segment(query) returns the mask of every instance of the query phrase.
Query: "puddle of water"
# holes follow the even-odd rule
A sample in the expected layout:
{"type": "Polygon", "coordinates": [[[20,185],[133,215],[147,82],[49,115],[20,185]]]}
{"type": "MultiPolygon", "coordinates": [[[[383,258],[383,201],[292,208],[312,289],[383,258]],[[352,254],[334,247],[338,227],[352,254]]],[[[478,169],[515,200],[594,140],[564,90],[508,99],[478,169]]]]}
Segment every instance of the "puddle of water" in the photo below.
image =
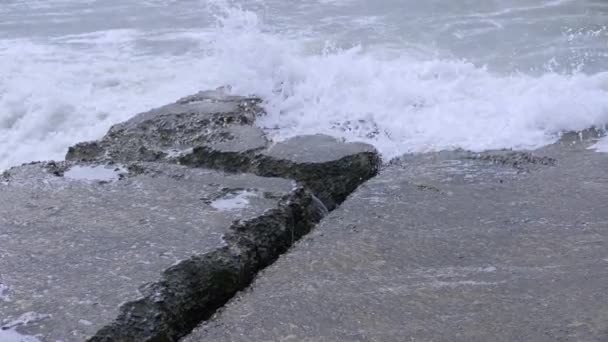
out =
{"type": "Polygon", "coordinates": [[[119,179],[120,175],[127,172],[124,168],[120,167],[98,166],[74,166],[64,173],[64,177],[68,179],[76,180],[93,181],[114,181],[119,179]]]}
{"type": "Polygon", "coordinates": [[[20,326],[24,326],[30,323],[46,319],[50,317],[49,315],[32,312],[26,312],[16,319],[9,322],[3,324],[0,328],[0,342],[42,342],[34,336],[24,335],[15,330],[20,326]]]}
{"type": "Polygon", "coordinates": [[[22,335],[15,330],[13,329],[8,329],[4,330],[0,329],[0,341],[3,342],[41,342],[39,339],[33,336],[22,335]]]}
{"type": "MultiPolygon", "coordinates": [[[[9,289],[8,286],[0,282],[0,301],[9,301],[8,292],[9,289]]],[[[1,342],[1,339],[0,341],[1,342]]]]}
{"type": "Polygon", "coordinates": [[[258,197],[257,193],[250,191],[238,191],[240,192],[228,194],[221,198],[217,199],[210,203],[213,208],[224,211],[237,210],[244,209],[250,205],[249,198],[254,197],[258,197]]]}

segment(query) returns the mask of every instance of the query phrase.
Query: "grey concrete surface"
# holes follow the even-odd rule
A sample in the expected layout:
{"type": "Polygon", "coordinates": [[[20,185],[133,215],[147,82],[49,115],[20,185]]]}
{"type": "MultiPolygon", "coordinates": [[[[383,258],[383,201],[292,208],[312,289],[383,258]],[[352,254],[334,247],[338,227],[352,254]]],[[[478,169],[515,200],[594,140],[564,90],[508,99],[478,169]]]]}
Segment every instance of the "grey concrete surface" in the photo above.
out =
{"type": "Polygon", "coordinates": [[[140,164],[137,173],[129,175],[129,171],[118,166],[71,166],[58,163],[51,166],[40,164],[29,165],[8,170],[0,187],[0,282],[3,286],[3,298],[0,302],[1,324],[4,329],[15,328],[23,334],[36,336],[43,341],[82,341],[118,316],[119,305],[142,296],[140,287],[158,280],[162,271],[186,259],[226,246],[223,238],[235,220],[245,220],[260,216],[270,209],[278,208],[279,200],[295,190],[295,183],[289,180],[241,174],[229,175],[214,171],[166,165],[140,164]],[[63,177],[48,172],[49,168],[62,169],[63,177]],[[37,320],[25,322],[27,316],[37,316],[37,320]]]}
{"type": "Polygon", "coordinates": [[[270,144],[267,148],[233,152],[225,149],[218,150],[217,145],[209,145],[194,147],[191,152],[180,157],[178,163],[195,167],[207,167],[232,172],[248,172],[267,177],[281,177],[293,179],[311,190],[324,204],[331,211],[348,196],[357,186],[377,173],[381,160],[377,152],[372,146],[361,143],[347,143],[326,135],[308,135],[306,136],[297,136],[287,140],[270,144]]]}
{"type": "Polygon", "coordinates": [[[171,104],[136,115],[128,121],[114,125],[103,138],[98,141],[80,143],[70,148],[66,156],[67,160],[104,161],[124,162],[129,161],[158,161],[177,162],[179,158],[192,153],[192,149],[204,147],[217,152],[246,152],[264,148],[267,142],[262,131],[253,126],[256,116],[263,112],[259,98],[230,95],[222,88],[212,91],[204,91],[181,99],[171,104]]]}
{"type": "Polygon", "coordinates": [[[297,136],[279,143],[275,143],[266,150],[261,152],[262,155],[279,160],[291,160],[299,164],[310,163],[322,163],[334,161],[364,152],[374,153],[375,151],[372,146],[362,143],[344,143],[332,137],[318,134],[320,135],[315,135],[297,136]]]}
{"type": "Polygon", "coordinates": [[[249,285],[257,272],[270,264],[341,202],[359,185],[377,173],[380,163],[380,155],[369,145],[342,142],[326,136],[300,137],[272,145],[261,130],[253,125],[257,115],[263,115],[259,98],[232,96],[224,88],[192,95],[169,105],[143,113],[115,126],[99,141],[81,143],[69,148],[65,162],[34,163],[10,169],[0,177],[0,342],[48,341],[52,342],[175,341],[209,317],[238,291],[249,285]]]}
{"type": "Polygon", "coordinates": [[[490,152],[486,153],[448,152],[404,157],[388,166],[377,176],[362,186],[312,232],[272,266],[262,272],[249,289],[237,296],[210,320],[198,327],[184,342],[217,341],[590,341],[608,341],[608,155],[586,150],[584,144],[568,143],[529,153],[513,152],[490,152]]]}
{"type": "Polygon", "coordinates": [[[300,136],[280,142],[269,142],[262,130],[254,125],[256,117],[264,114],[259,98],[232,96],[222,88],[212,91],[205,91],[186,97],[168,105],[139,114],[127,121],[113,126],[105,136],[98,141],[80,143],[69,149],[66,159],[76,161],[109,161],[114,162],[153,161],[216,169],[228,172],[246,172],[265,177],[278,177],[295,179],[308,188],[331,210],[342,201],[363,181],[376,174],[381,161],[379,155],[372,146],[361,143],[347,143],[325,135],[300,136]]]}

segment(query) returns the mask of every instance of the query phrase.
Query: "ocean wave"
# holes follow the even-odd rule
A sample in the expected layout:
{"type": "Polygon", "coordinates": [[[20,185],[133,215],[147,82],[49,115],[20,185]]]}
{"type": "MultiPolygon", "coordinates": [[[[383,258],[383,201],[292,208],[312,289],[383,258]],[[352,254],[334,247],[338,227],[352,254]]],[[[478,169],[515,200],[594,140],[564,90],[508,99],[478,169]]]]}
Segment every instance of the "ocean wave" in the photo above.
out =
{"type": "MultiPolygon", "coordinates": [[[[257,122],[277,140],[301,134],[327,133],[349,140],[365,141],[375,145],[387,159],[404,153],[459,148],[474,150],[505,148],[535,148],[554,142],[562,131],[577,130],[608,124],[608,73],[585,74],[580,72],[566,74],[548,71],[538,75],[519,73],[498,73],[457,58],[424,57],[404,50],[387,52],[382,46],[356,45],[349,48],[338,48],[330,42],[278,31],[265,25],[257,13],[216,2],[213,9],[217,22],[208,28],[165,31],[111,30],[57,37],[48,40],[6,39],[0,41],[0,169],[22,162],[44,159],[61,159],[68,146],[79,141],[99,138],[112,124],[128,119],[131,115],[168,102],[201,89],[230,85],[235,93],[256,94],[264,98],[267,114],[257,122]],[[146,51],[146,41],[170,42],[173,38],[188,40],[189,49],[146,51]]],[[[608,152],[608,142],[597,145],[608,152]]]]}

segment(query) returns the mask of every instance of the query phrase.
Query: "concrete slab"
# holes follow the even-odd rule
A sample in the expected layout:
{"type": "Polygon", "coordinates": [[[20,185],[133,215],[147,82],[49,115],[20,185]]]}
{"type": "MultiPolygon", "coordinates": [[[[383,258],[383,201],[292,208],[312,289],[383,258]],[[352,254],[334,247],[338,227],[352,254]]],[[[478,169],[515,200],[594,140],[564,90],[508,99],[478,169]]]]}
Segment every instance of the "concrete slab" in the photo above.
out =
{"type": "Polygon", "coordinates": [[[294,179],[311,189],[315,194],[331,211],[358,187],[361,181],[369,179],[376,174],[381,163],[380,157],[372,146],[361,143],[347,143],[326,135],[308,135],[304,136],[297,136],[282,142],[275,143],[265,150],[258,151],[252,172],[259,175],[274,177],[285,177],[294,179]]]}
{"type": "Polygon", "coordinates": [[[378,153],[372,146],[361,143],[347,143],[325,135],[298,136],[281,142],[270,142],[263,131],[254,125],[256,116],[265,115],[258,98],[229,95],[223,88],[213,91],[206,91],[181,99],[174,103],[139,114],[127,121],[116,125],[99,141],[81,143],[69,148],[66,159],[74,161],[119,162],[146,161],[169,163],[222,170],[228,172],[246,172],[265,177],[277,177],[294,179],[311,190],[330,211],[345,199],[360,183],[375,175],[381,162],[378,153]]]}
{"type": "Polygon", "coordinates": [[[184,342],[221,341],[608,341],[608,157],[575,144],[554,146],[533,153],[511,152],[486,153],[448,152],[405,157],[389,166],[359,189],[294,248],[261,274],[248,291],[238,296],[212,319],[195,330],[184,342]]]}
{"type": "Polygon", "coordinates": [[[281,177],[293,179],[311,190],[324,204],[329,210],[333,210],[341,202],[361,183],[376,174],[381,163],[378,153],[372,146],[361,143],[347,143],[326,135],[309,135],[305,136],[297,136],[287,140],[270,144],[267,148],[243,152],[236,152],[222,148],[217,145],[207,145],[194,148],[192,152],[179,158],[180,164],[196,167],[206,167],[233,172],[248,172],[267,177],[281,177]]]}
{"type": "Polygon", "coordinates": [[[183,336],[250,283],[257,272],[273,262],[359,185],[377,173],[381,159],[372,146],[361,144],[348,144],[326,136],[297,137],[285,142],[271,144],[261,130],[253,125],[257,115],[263,115],[259,98],[232,96],[223,88],[186,97],[172,104],[137,115],[126,122],[114,125],[100,141],[81,143],[69,148],[65,162],[38,163],[10,169],[0,180],[0,318],[2,338],[34,338],[50,341],[174,341],[183,336]]]}
{"type": "Polygon", "coordinates": [[[234,221],[242,222],[263,216],[270,210],[277,210],[282,199],[291,196],[297,190],[294,181],[275,178],[263,178],[248,174],[230,175],[214,171],[188,168],[174,165],[136,164],[129,168],[119,165],[76,165],[69,163],[38,163],[10,169],[3,176],[0,185],[0,283],[2,287],[0,305],[0,341],[15,333],[36,337],[41,341],[82,341],[91,336],[118,317],[121,305],[145,296],[145,287],[160,280],[164,271],[184,261],[229,246],[224,239],[229,234],[234,221]]]}
{"type": "Polygon", "coordinates": [[[264,111],[258,104],[261,102],[260,98],[230,95],[224,88],[211,91],[204,91],[181,99],[173,103],[136,115],[128,121],[114,125],[104,137],[98,141],[80,143],[70,148],[66,156],[66,160],[81,161],[111,161],[118,162],[135,161],[178,162],[178,158],[188,154],[196,147],[205,147],[233,152],[246,152],[264,148],[268,143],[262,131],[253,125],[255,117],[264,111]]]}

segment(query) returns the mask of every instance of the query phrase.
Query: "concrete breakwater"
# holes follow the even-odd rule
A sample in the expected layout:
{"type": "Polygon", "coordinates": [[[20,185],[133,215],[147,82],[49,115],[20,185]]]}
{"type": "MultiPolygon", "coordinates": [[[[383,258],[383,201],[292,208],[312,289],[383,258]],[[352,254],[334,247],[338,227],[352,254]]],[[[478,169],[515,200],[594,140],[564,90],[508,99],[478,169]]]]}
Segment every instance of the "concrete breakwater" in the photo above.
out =
{"type": "Polygon", "coordinates": [[[264,114],[258,98],[227,95],[221,89],[195,94],[163,107],[139,114],[126,122],[116,125],[99,141],[80,143],[70,148],[64,161],[33,163],[12,168],[2,174],[0,182],[0,336],[5,339],[41,341],[175,341],[186,334],[252,281],[257,272],[271,263],[340,203],[361,184],[376,174],[380,165],[380,157],[372,146],[356,143],[344,143],[325,135],[302,136],[278,143],[271,142],[254,124],[256,116],[264,114]]]}
{"type": "Polygon", "coordinates": [[[377,176],[358,188],[339,208],[328,215],[315,230],[256,278],[249,291],[239,294],[182,342],[221,341],[432,341],[459,342],[482,341],[574,341],[603,342],[608,340],[608,155],[587,149],[594,142],[593,134],[566,134],[557,144],[535,151],[491,151],[480,153],[449,151],[404,156],[384,166],[377,176]]]}
{"type": "Polygon", "coordinates": [[[70,148],[65,161],[32,163],[7,170],[0,180],[0,341],[187,341],[608,341],[608,175],[608,157],[588,149],[603,131],[591,130],[563,135],[558,143],[533,151],[488,151],[480,153],[459,150],[405,155],[382,165],[378,154],[369,144],[345,143],[323,135],[301,136],[282,142],[272,142],[253,122],[264,113],[258,98],[233,96],[219,90],[199,93],[117,124],[99,141],[81,143],[70,148]]]}

